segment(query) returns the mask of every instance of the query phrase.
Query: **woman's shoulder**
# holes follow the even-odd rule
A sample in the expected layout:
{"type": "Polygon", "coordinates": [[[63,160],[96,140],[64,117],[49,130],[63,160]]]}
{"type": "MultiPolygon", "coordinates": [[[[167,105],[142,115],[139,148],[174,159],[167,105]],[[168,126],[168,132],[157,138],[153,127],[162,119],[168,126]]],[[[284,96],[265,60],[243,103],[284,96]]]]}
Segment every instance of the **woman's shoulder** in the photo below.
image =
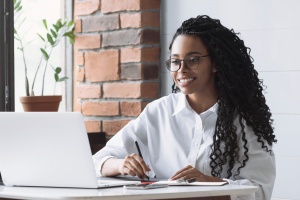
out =
{"type": "Polygon", "coordinates": [[[178,102],[178,101],[182,94],[180,93],[173,93],[166,96],[164,96],[151,102],[147,105],[148,109],[162,109],[160,108],[167,109],[171,109],[173,110],[176,106],[178,102]]]}
{"type": "Polygon", "coordinates": [[[150,103],[151,104],[156,104],[154,105],[160,104],[164,104],[168,103],[169,105],[169,103],[174,104],[175,102],[175,105],[178,101],[178,100],[182,94],[180,93],[174,93],[170,94],[166,96],[160,97],[160,98],[155,100],[150,103]]]}

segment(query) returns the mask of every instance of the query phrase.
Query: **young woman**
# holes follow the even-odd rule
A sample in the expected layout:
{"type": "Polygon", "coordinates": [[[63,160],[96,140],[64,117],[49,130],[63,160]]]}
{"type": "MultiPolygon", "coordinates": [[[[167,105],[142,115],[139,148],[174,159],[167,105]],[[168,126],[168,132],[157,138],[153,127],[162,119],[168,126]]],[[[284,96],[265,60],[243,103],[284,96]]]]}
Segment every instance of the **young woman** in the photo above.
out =
{"type": "Polygon", "coordinates": [[[152,177],[176,179],[182,178],[200,181],[226,181],[230,184],[255,185],[260,188],[254,195],[241,197],[232,197],[232,199],[270,199],[275,178],[275,161],[272,146],[276,141],[272,126],[271,114],[263,93],[263,85],[253,65],[253,60],[249,54],[250,50],[237,35],[234,31],[226,28],[218,20],[205,16],[199,16],[185,21],[177,30],[170,45],[170,57],[166,62],[166,66],[170,73],[174,82],[172,94],[149,103],[137,119],[133,120],[112,138],[103,149],[94,155],[95,167],[101,176],[130,175],[145,178],[146,174],[152,177]],[[139,156],[135,144],[136,140],[139,143],[143,158],[139,156]]]}

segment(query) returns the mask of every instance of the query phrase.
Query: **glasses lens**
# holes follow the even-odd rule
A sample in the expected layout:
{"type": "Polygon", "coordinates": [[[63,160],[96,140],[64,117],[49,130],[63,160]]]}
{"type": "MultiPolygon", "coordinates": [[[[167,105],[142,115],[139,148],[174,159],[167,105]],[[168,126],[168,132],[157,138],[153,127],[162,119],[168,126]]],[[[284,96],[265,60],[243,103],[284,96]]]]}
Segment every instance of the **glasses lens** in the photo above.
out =
{"type": "Polygon", "coordinates": [[[165,60],[166,66],[168,70],[173,72],[178,70],[180,67],[180,59],[179,61],[175,59],[170,59],[166,61],[165,60]]]}
{"type": "Polygon", "coordinates": [[[191,58],[187,58],[185,61],[185,62],[188,66],[189,69],[194,69],[198,67],[199,63],[200,57],[189,57],[191,58]]]}

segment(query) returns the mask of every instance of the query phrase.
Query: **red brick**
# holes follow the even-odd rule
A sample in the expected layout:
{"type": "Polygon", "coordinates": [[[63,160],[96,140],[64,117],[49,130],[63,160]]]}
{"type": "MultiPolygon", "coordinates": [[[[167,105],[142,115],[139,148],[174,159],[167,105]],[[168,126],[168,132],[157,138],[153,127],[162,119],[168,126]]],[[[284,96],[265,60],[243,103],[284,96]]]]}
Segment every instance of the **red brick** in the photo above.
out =
{"type": "Polygon", "coordinates": [[[99,35],[78,35],[75,37],[75,41],[74,48],[77,49],[89,49],[100,48],[101,46],[101,36],[99,35]]]}
{"type": "Polygon", "coordinates": [[[141,80],[142,78],[142,68],[141,64],[125,64],[121,65],[121,79],[130,80],[141,80]]]}
{"type": "Polygon", "coordinates": [[[83,32],[82,31],[82,23],[81,19],[77,19],[76,21],[75,19],[75,28],[74,32],[77,33],[83,32]]]}
{"type": "Polygon", "coordinates": [[[140,13],[124,13],[120,14],[121,28],[138,28],[147,27],[156,28],[160,28],[160,21],[159,12],[144,12],[140,13]]]}
{"type": "Polygon", "coordinates": [[[147,10],[152,9],[150,10],[156,9],[160,9],[160,0],[102,0],[101,7],[101,12],[106,13],[112,12],[127,11],[147,10]]]}
{"type": "Polygon", "coordinates": [[[88,32],[103,31],[120,29],[119,16],[119,14],[111,14],[107,15],[99,15],[84,17],[86,18],[82,19],[82,28],[83,32],[88,32]]]}
{"type": "Polygon", "coordinates": [[[92,120],[90,121],[85,121],[85,125],[87,130],[87,133],[90,133],[101,132],[101,121],[98,121],[92,120]]]}
{"type": "Polygon", "coordinates": [[[145,83],[141,85],[141,97],[144,98],[151,98],[155,99],[158,98],[158,83],[145,83]]]}
{"type": "Polygon", "coordinates": [[[103,128],[104,132],[108,135],[114,135],[126,125],[132,120],[128,119],[126,120],[121,120],[107,121],[103,121],[103,128]]]}
{"type": "Polygon", "coordinates": [[[81,112],[81,105],[78,99],[77,99],[75,94],[74,93],[73,106],[73,111],[76,112],[81,112]]]}
{"type": "Polygon", "coordinates": [[[160,9],[160,0],[140,0],[140,9],[143,10],[147,10],[151,9],[152,10],[156,9],[160,9]]]}
{"type": "Polygon", "coordinates": [[[85,77],[85,71],[83,67],[78,67],[78,70],[76,78],[77,81],[83,82],[85,77]]]}
{"type": "Polygon", "coordinates": [[[141,34],[142,36],[141,40],[141,44],[159,44],[160,42],[160,34],[159,30],[154,30],[146,29],[144,30],[143,30],[141,34]]]}
{"type": "Polygon", "coordinates": [[[149,48],[125,48],[121,49],[121,63],[132,62],[159,62],[159,48],[157,47],[153,47],[149,48]]]}
{"type": "Polygon", "coordinates": [[[149,102],[121,102],[121,114],[124,116],[135,116],[135,117],[139,115],[148,103],[149,102]]]}
{"type": "Polygon", "coordinates": [[[91,14],[98,10],[99,10],[100,6],[100,0],[90,0],[80,1],[76,0],[75,3],[75,12],[74,10],[75,16],[80,15],[86,15],[91,14]]]}
{"type": "Polygon", "coordinates": [[[102,13],[106,13],[122,11],[135,10],[139,10],[140,8],[140,0],[102,0],[101,7],[101,11],[102,13]]]}
{"type": "MultiPolygon", "coordinates": [[[[74,95],[73,102],[73,111],[76,112],[81,112],[81,105],[79,99],[77,97],[77,90],[73,90],[73,97],[74,95]]],[[[74,88],[76,88],[78,86],[78,82],[77,81],[73,81],[74,88]]],[[[75,70],[75,75],[73,76],[77,76],[77,75],[75,70]]]]}
{"type": "Polygon", "coordinates": [[[86,101],[82,103],[82,112],[84,115],[93,116],[118,116],[119,114],[119,103],[117,102],[105,102],[107,101],[99,102],[94,102],[86,101]]]}
{"type": "Polygon", "coordinates": [[[122,13],[124,14],[120,14],[120,19],[121,27],[122,29],[127,28],[138,28],[142,26],[141,19],[141,13],[122,13]]]}
{"type": "Polygon", "coordinates": [[[142,79],[145,80],[151,80],[160,78],[157,76],[159,76],[158,65],[154,65],[144,64],[142,66],[142,79]]]}
{"type": "Polygon", "coordinates": [[[147,27],[160,28],[160,13],[158,12],[143,12],[141,16],[141,19],[142,27],[147,27]]]}
{"type": "Polygon", "coordinates": [[[80,65],[84,65],[84,53],[82,52],[77,52],[79,51],[75,52],[74,53],[74,65],[76,66],[80,65]]]}
{"type": "Polygon", "coordinates": [[[118,46],[129,45],[136,45],[140,44],[142,35],[141,30],[129,29],[128,30],[112,31],[114,32],[103,33],[102,38],[102,47],[118,46]]]}
{"type": "Polygon", "coordinates": [[[103,86],[103,90],[104,92],[103,97],[108,98],[158,98],[158,83],[105,83],[103,86]]]}
{"type": "Polygon", "coordinates": [[[139,98],[141,97],[141,93],[140,89],[141,87],[141,83],[105,83],[103,86],[103,97],[108,98],[139,98]]]}
{"type": "Polygon", "coordinates": [[[78,84],[77,91],[77,97],[82,98],[100,98],[102,94],[101,89],[101,85],[88,85],[80,84],[79,86],[78,84]]]}
{"type": "Polygon", "coordinates": [[[142,48],[142,60],[140,61],[145,62],[159,62],[159,53],[160,55],[159,48],[157,47],[154,47],[150,48],[142,48]]]}
{"type": "Polygon", "coordinates": [[[128,63],[130,64],[125,64],[121,65],[121,79],[130,80],[151,80],[158,79],[158,65],[152,64],[134,64],[128,63]]]}
{"type": "Polygon", "coordinates": [[[92,82],[106,81],[113,80],[119,80],[119,51],[117,50],[103,50],[105,51],[97,52],[86,52],[85,55],[85,72],[86,80],[92,82]]]}

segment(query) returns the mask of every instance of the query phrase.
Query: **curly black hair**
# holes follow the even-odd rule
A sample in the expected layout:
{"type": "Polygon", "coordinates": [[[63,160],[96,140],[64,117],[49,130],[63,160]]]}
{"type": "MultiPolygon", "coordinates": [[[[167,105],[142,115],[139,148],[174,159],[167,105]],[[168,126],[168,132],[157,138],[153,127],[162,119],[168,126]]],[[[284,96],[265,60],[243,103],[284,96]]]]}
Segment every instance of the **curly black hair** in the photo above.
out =
{"type": "MultiPolygon", "coordinates": [[[[271,112],[266,102],[263,92],[264,88],[263,81],[258,78],[258,73],[254,68],[253,59],[250,55],[251,49],[245,46],[244,42],[238,37],[238,33],[235,33],[233,29],[230,30],[222,25],[219,20],[213,19],[206,15],[200,15],[195,18],[191,18],[183,22],[174,35],[169,48],[171,51],[173,43],[177,36],[182,35],[191,35],[199,37],[206,47],[217,71],[215,80],[218,93],[218,102],[219,106],[215,132],[213,137],[212,152],[210,156],[210,165],[212,169],[211,175],[220,178],[224,165],[228,164],[227,178],[234,177],[239,174],[241,169],[246,166],[247,161],[249,160],[247,142],[245,130],[245,125],[252,127],[254,133],[257,137],[257,142],[261,143],[261,147],[272,155],[273,153],[266,144],[272,145],[277,142],[273,133],[274,129],[272,126],[271,112]],[[237,157],[240,150],[237,143],[237,128],[233,123],[235,116],[238,116],[241,129],[245,160],[241,161],[236,174],[232,174],[232,170],[235,163],[239,162],[237,157]],[[221,143],[225,145],[221,149],[221,143]]],[[[174,83],[172,87],[172,92],[175,93],[180,90],[174,83]]]]}

